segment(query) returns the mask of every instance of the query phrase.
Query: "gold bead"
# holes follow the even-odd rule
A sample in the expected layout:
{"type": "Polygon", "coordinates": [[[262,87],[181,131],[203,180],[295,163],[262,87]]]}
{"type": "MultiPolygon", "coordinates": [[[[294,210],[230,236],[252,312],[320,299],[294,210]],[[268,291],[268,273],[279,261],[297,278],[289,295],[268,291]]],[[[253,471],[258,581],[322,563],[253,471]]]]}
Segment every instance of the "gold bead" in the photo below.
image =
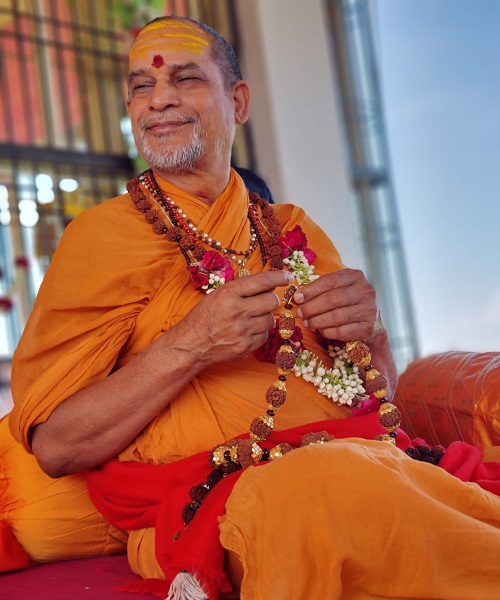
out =
{"type": "Polygon", "coordinates": [[[387,434],[380,434],[375,437],[375,440],[381,441],[387,443],[394,445],[396,444],[395,440],[396,439],[391,436],[387,434]]]}
{"type": "Polygon", "coordinates": [[[273,384],[273,387],[278,390],[283,391],[287,391],[285,382],[280,380],[276,380],[273,384]]]}
{"type": "Polygon", "coordinates": [[[382,399],[386,397],[387,395],[387,389],[385,388],[381,389],[374,392],[373,393],[378,399],[382,399]]]}
{"type": "Polygon", "coordinates": [[[254,442],[252,445],[252,459],[253,459],[255,463],[257,463],[261,461],[263,455],[263,451],[261,447],[256,443],[254,442]]]}
{"type": "Polygon", "coordinates": [[[294,330],[286,329],[279,329],[278,331],[281,338],[284,339],[290,339],[293,335],[294,334],[294,330]]]}
{"type": "Polygon", "coordinates": [[[274,460],[277,458],[283,457],[282,456],[281,449],[279,445],[277,445],[269,450],[269,458],[270,460],[274,460]]]}
{"type": "Polygon", "coordinates": [[[378,376],[380,375],[380,373],[377,369],[373,368],[366,373],[366,377],[367,381],[370,381],[374,379],[378,376]]]}
{"type": "Polygon", "coordinates": [[[233,446],[229,448],[231,462],[237,463],[239,462],[238,457],[238,446],[236,445],[233,446]]]}
{"type": "Polygon", "coordinates": [[[226,451],[231,451],[230,446],[222,445],[215,448],[212,452],[212,460],[215,465],[218,466],[226,464],[229,462],[224,456],[226,451]]]}

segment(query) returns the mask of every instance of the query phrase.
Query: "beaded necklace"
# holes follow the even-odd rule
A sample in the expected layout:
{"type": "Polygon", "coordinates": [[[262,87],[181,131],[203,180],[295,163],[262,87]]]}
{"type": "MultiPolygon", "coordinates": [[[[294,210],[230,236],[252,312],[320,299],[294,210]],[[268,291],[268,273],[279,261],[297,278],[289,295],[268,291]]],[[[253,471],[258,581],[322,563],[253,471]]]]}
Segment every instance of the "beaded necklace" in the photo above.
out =
{"type": "Polygon", "coordinates": [[[251,240],[247,251],[226,247],[195,225],[182,209],[161,190],[151,169],[127,183],[127,189],[137,209],[144,214],[147,222],[151,224],[154,232],[159,235],[165,235],[168,241],[177,242],[190,270],[199,269],[210,248],[238,265],[240,277],[250,275],[250,271],[244,266],[258,245],[264,267],[269,260],[273,269],[281,269],[283,264],[281,257],[281,248],[277,240],[281,233],[278,218],[268,202],[255,193],[249,194],[248,217],[250,228],[251,240]],[[146,190],[157,205],[162,208],[171,224],[170,228],[160,219],[160,215],[146,197],[142,188],[146,190]],[[271,240],[266,247],[263,237],[263,228],[271,240]],[[258,216],[259,207],[262,217],[258,216]]]}

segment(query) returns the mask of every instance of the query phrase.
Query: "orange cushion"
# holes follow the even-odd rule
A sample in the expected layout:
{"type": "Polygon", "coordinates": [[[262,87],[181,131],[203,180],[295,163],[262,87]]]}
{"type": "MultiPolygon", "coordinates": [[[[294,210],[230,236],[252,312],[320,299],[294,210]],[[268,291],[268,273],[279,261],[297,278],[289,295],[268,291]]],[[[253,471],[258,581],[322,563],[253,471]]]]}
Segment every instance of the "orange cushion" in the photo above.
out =
{"type": "Polygon", "coordinates": [[[403,417],[402,427],[413,437],[422,437],[429,443],[447,445],[453,441],[460,440],[486,448],[500,444],[500,353],[472,353],[455,351],[438,354],[416,360],[410,364],[400,378],[396,392],[395,403],[401,410],[403,417]]]}

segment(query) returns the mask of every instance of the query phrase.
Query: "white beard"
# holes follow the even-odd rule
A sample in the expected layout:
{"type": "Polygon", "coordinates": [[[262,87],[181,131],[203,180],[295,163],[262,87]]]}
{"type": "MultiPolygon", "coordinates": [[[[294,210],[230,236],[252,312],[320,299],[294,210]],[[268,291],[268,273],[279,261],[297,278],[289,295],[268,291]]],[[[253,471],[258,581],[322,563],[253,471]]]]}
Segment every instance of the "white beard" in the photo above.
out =
{"type": "Polygon", "coordinates": [[[194,127],[192,137],[184,144],[174,144],[169,141],[170,135],[158,136],[164,143],[161,152],[152,149],[146,137],[147,127],[148,123],[152,121],[157,121],[159,119],[151,117],[141,122],[140,127],[140,132],[136,140],[136,143],[139,153],[149,166],[159,171],[174,173],[185,173],[194,169],[198,164],[204,153],[204,147],[202,139],[203,134],[199,120],[192,117],[185,117],[182,115],[176,115],[170,114],[166,122],[170,121],[174,122],[183,121],[187,123],[194,123],[194,127]]]}

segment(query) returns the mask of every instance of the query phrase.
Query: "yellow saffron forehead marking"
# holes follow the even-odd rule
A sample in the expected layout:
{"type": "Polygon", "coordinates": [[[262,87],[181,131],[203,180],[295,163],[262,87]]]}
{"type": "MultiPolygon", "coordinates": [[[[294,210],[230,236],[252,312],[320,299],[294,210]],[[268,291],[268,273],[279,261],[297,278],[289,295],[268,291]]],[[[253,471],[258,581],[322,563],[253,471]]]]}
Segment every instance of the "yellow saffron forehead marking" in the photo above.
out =
{"type": "Polygon", "coordinates": [[[163,22],[162,21],[151,24],[141,31],[133,45],[130,52],[130,61],[136,58],[144,58],[153,46],[157,53],[163,50],[180,51],[187,51],[199,55],[209,46],[209,42],[201,36],[201,31],[194,28],[192,25],[178,21],[169,21],[163,22]],[[176,28],[179,29],[190,30],[192,33],[171,30],[176,28]]]}

